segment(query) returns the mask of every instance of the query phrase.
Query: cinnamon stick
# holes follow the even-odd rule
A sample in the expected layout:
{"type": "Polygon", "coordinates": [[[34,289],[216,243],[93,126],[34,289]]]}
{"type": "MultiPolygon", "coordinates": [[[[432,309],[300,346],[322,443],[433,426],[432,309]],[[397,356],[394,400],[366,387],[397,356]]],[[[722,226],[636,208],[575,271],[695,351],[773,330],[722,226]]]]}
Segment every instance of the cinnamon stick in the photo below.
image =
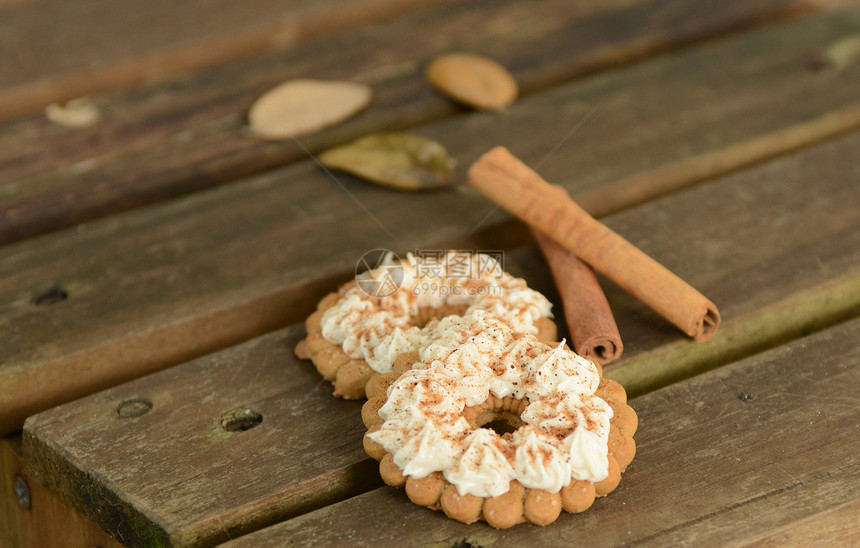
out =
{"type": "Polygon", "coordinates": [[[557,243],[537,230],[531,230],[550,268],[562,301],[564,314],[573,347],[577,354],[596,360],[600,365],[604,365],[620,357],[623,350],[623,344],[613,315],[605,295],[600,286],[593,269],[557,243]]]}
{"type": "Polygon", "coordinates": [[[563,196],[542,178],[503,147],[495,147],[480,158],[469,168],[469,183],[482,193],[533,227],[541,231],[649,306],[695,340],[704,341],[711,337],[720,323],[720,316],[716,306],[691,286],[603,224],[596,220],[569,198],[563,196]]]}

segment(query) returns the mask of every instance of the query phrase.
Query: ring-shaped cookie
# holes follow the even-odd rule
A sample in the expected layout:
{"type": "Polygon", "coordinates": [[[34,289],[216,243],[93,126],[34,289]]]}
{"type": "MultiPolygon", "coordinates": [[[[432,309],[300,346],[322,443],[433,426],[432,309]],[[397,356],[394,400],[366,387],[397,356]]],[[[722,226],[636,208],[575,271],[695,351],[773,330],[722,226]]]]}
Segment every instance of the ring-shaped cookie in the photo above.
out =
{"type": "Polygon", "coordinates": [[[348,399],[365,398],[365,386],[374,373],[389,373],[397,356],[416,349],[422,344],[422,327],[431,319],[480,310],[486,311],[506,322],[519,332],[533,334],[545,340],[555,340],[556,328],[550,317],[551,305],[543,295],[527,287],[526,282],[503,271],[499,263],[490,255],[450,251],[440,255],[416,257],[410,254],[404,259],[383,265],[342,286],[338,292],[327,295],[306,322],[308,336],[296,346],[296,354],[303,359],[311,359],[321,374],[334,384],[334,395],[348,399]]]}
{"type": "Polygon", "coordinates": [[[519,334],[489,315],[479,311],[462,317],[454,316],[429,323],[423,348],[398,358],[394,373],[379,375],[368,386],[369,399],[361,413],[369,431],[365,438],[365,450],[380,462],[381,476],[390,485],[404,486],[408,497],[417,504],[444,511],[449,517],[468,523],[481,519],[502,529],[526,521],[543,526],[555,520],[562,510],[581,513],[595,500],[615,488],[636,450],[632,437],[638,423],[634,411],[627,405],[624,390],[617,383],[601,379],[597,365],[560,345],[549,345],[534,336],[519,334]],[[482,426],[497,420],[505,421],[514,432],[500,433],[482,426]],[[391,375],[402,374],[391,383],[391,375]]]}

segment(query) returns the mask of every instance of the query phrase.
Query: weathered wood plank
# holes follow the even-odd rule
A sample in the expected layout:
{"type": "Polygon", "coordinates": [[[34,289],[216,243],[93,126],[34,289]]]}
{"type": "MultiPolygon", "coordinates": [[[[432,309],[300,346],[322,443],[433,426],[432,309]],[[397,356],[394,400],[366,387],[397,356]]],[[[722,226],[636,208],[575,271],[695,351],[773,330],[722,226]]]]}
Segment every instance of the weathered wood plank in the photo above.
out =
{"type": "MultiPolygon", "coordinates": [[[[811,190],[787,196],[765,183],[727,200],[720,187],[710,184],[697,189],[688,205],[689,216],[677,226],[712,218],[711,206],[717,210],[721,222],[708,222],[706,230],[688,238],[675,235],[658,242],[648,241],[649,252],[663,258],[671,270],[683,268],[672,248],[678,245],[700,245],[703,258],[696,286],[708,295],[727,295],[743,292],[745,299],[724,299],[719,305],[725,321],[721,328],[723,342],[691,345],[672,334],[654,313],[609,282],[604,283],[617,316],[638,319],[636,329],[626,329],[623,320],[619,325],[626,346],[650,351],[646,364],[639,360],[629,363],[624,358],[609,367],[607,375],[619,380],[634,394],[648,391],[722,363],[729,362],[860,313],[860,281],[857,277],[860,236],[856,212],[845,217],[846,225],[822,240],[812,236],[820,228],[819,221],[830,214],[828,199],[815,192],[820,177],[829,177],[828,163],[848,162],[838,184],[852,195],[860,178],[860,167],[846,159],[860,152],[858,134],[843,140],[846,157],[830,156],[827,146],[819,148],[822,156],[808,150],[724,179],[724,186],[751,180],[766,181],[785,173],[811,190]],[[815,287],[809,285],[807,275],[824,268],[830,275],[815,287]],[[751,202],[781,202],[780,210],[749,210],[751,202]],[[737,217],[748,219],[747,225],[724,220],[737,217]],[[735,265],[728,271],[712,266],[719,263],[735,265]],[[772,228],[760,233],[762,223],[772,228]]],[[[621,233],[648,232],[666,224],[666,204],[678,202],[670,197],[640,205],[635,216],[614,215],[614,227],[621,233]]],[[[857,204],[857,196],[848,199],[857,204]]]]}
{"type": "Polygon", "coordinates": [[[86,513],[122,542],[133,546],[176,545],[209,545],[379,485],[375,464],[361,454],[361,440],[365,429],[360,417],[361,403],[333,399],[328,383],[321,382],[315,370],[293,357],[293,347],[303,333],[298,326],[93,396],[82,406],[74,403],[58,407],[31,424],[25,441],[28,466],[38,461],[48,465],[34,470],[36,479],[68,500],[87,505],[86,513]],[[228,431],[224,426],[230,411],[247,409],[259,414],[263,422],[247,431],[228,431]],[[90,469],[112,479],[105,484],[75,465],[94,464],[93,459],[101,462],[90,469]],[[62,437],[42,436],[60,424],[73,425],[62,437]],[[90,437],[93,427],[103,432],[97,439],[90,437]],[[130,417],[134,408],[145,411],[141,416],[130,417]]]}
{"type": "Polygon", "coordinates": [[[860,523],[860,498],[786,525],[753,540],[745,542],[739,546],[746,548],[777,548],[789,545],[802,546],[849,546],[858,541],[858,523],[860,523]]]}
{"type": "MultiPolygon", "coordinates": [[[[0,265],[0,323],[6,335],[0,346],[0,380],[11,388],[0,396],[0,430],[19,428],[25,417],[39,410],[299,320],[336,281],[347,279],[363,250],[386,246],[399,251],[445,244],[487,249],[525,244],[528,234],[468,189],[417,195],[392,192],[341,176],[337,185],[309,161],[265,176],[111,218],[62,233],[4,248],[0,265]],[[59,282],[69,297],[53,305],[32,306],[34,297],[59,282]],[[353,200],[372,210],[373,220],[353,200]]],[[[464,166],[499,140],[534,166],[587,114],[600,107],[566,146],[539,168],[548,180],[564,183],[573,194],[592,190],[631,173],[642,173],[678,159],[799,125],[857,101],[852,76],[809,74],[797,62],[798,51],[860,27],[860,11],[847,16],[816,18],[709,45],[521,101],[505,114],[476,114],[429,126],[419,131],[448,145],[464,166]],[[712,99],[713,111],[700,108],[704,98],[712,99]],[[761,55],[746,62],[751,48],[761,55]]],[[[633,238],[641,229],[620,224],[618,230],[708,294],[713,278],[730,274],[711,258],[733,256],[752,261],[744,243],[719,245],[725,229],[702,232],[702,216],[712,213],[693,201],[684,222],[692,227],[684,235],[664,224],[665,212],[654,212],[649,230],[661,229],[663,236],[633,238]],[[672,249],[683,244],[699,249],[702,239],[715,242],[689,263],[674,264],[672,249]],[[704,261],[711,270],[697,273],[692,265],[704,261]]],[[[748,188],[741,182],[726,187],[740,193],[711,196],[718,203],[746,205],[758,195],[764,208],[784,191],[780,184],[792,185],[796,205],[824,231],[848,230],[849,220],[826,210],[853,198],[853,162],[831,163],[855,145],[850,141],[835,148],[826,147],[808,157],[829,193],[811,188],[794,172],[748,188]]],[[[763,238],[761,260],[781,252],[782,240],[763,238]]],[[[644,341],[664,324],[637,314],[655,325],[644,341]]],[[[776,208],[779,219],[761,220],[778,224],[787,212],[776,208]]],[[[823,234],[811,229],[801,234],[812,239],[823,234]]]]}
{"type": "MultiPolygon", "coordinates": [[[[36,415],[25,426],[28,459],[35,475],[69,502],[110,530],[132,527],[167,542],[205,541],[224,527],[231,534],[293,512],[299,495],[283,485],[320,485],[317,476],[326,471],[350,487],[359,481],[353,468],[366,460],[359,442],[360,426],[350,429],[342,413],[357,413],[356,403],[326,400],[329,384],[319,379],[311,364],[298,362],[290,352],[302,328],[297,326],[36,415]],[[214,416],[243,405],[264,414],[264,422],[245,436],[230,438],[214,454],[206,443],[187,441],[212,435],[214,416]],[[119,401],[147,397],[162,413],[144,421],[145,429],[115,417],[119,401]],[[235,469],[227,480],[217,475],[237,459],[237,455],[261,455],[254,465],[235,469]],[[274,480],[288,456],[294,477],[274,480]],[[321,410],[300,415],[304,397],[321,410]],[[313,440],[288,454],[281,453],[295,445],[294,439],[313,440]],[[205,399],[204,411],[184,411],[200,404],[205,399]],[[206,478],[205,484],[187,480],[188,476],[206,478]],[[119,515],[108,514],[107,508],[123,508],[119,515]],[[104,445],[119,446],[106,455],[104,445]],[[333,436],[339,427],[348,433],[333,436]],[[170,462],[175,470],[164,472],[170,462]]],[[[714,298],[738,332],[757,329],[758,310],[790,301],[798,295],[826,291],[829,284],[847,279],[860,286],[860,225],[855,206],[860,196],[853,158],[860,145],[860,133],[660,199],[658,216],[649,203],[606,219],[611,227],[629,227],[634,240],[714,298]],[[702,211],[718,204],[740,204],[722,219],[725,233],[714,237],[711,226],[701,223],[702,211]],[[820,248],[818,254],[792,264],[789,271],[772,268],[779,258],[808,246],[820,248]],[[812,188],[801,165],[817,170],[819,184],[812,188]],[[774,286],[763,296],[762,287],[774,286]],[[673,237],[664,236],[669,226],[673,237]]],[[[630,335],[623,371],[637,371],[653,362],[651,355],[678,343],[673,327],[630,307],[615,310],[617,319],[630,335]]],[[[819,303],[818,317],[860,314],[859,291],[838,303],[819,303]]],[[[550,279],[545,266],[531,268],[528,252],[507,263],[541,288],[550,279]]],[[[727,356],[746,340],[741,336],[720,336],[713,338],[727,356]]],[[[677,353],[665,368],[690,374],[688,365],[677,353]]],[[[302,491],[308,505],[314,505],[314,495],[302,491]]],[[[127,542],[133,533],[122,529],[127,542]]]]}
{"type": "Polygon", "coordinates": [[[64,503],[55,495],[34,481],[26,472],[22,456],[20,435],[0,439],[0,546],[12,548],[62,548],[72,546],[99,546],[105,548],[118,548],[122,545],[117,542],[91,521],[64,503]],[[23,489],[25,506],[20,504],[16,489],[23,489]]]}
{"type": "Polygon", "coordinates": [[[28,464],[39,482],[77,506],[128,546],[210,545],[380,485],[376,464],[363,454],[361,439],[365,430],[360,417],[361,402],[333,399],[330,385],[319,378],[314,368],[294,358],[293,347],[304,334],[300,325],[89,397],[82,405],[75,402],[53,409],[29,423],[25,442],[28,464]],[[228,431],[225,422],[234,410],[256,412],[263,422],[245,431],[228,431]],[[145,413],[132,417],[134,409],[145,413]]]}
{"type": "Polygon", "coordinates": [[[0,244],[270,169],[307,156],[295,141],[263,142],[251,135],[245,126],[245,114],[254,99],[271,86],[293,77],[341,78],[371,83],[377,93],[370,109],[352,121],[302,140],[302,145],[312,152],[381,129],[400,129],[463,111],[422,82],[423,64],[435,53],[455,49],[476,51],[498,59],[512,69],[526,94],[583,74],[801,10],[809,4],[804,0],[703,0],[694,4],[679,0],[624,0],[577,2],[550,0],[538,4],[509,1],[460,3],[410,15],[267,56],[228,66],[196,76],[94,98],[104,118],[96,127],[75,130],[60,128],[39,116],[4,126],[0,134],[0,244]]]}
{"type": "Polygon", "coordinates": [[[213,0],[176,3],[168,0],[151,0],[145,5],[97,0],[70,3],[59,0],[46,0],[3,7],[0,15],[4,23],[0,33],[0,120],[42,109],[49,104],[104,91],[182,75],[321,36],[334,34],[348,28],[441,2],[446,0],[302,0],[282,1],[254,0],[238,3],[222,0],[213,0]]]}
{"type": "Polygon", "coordinates": [[[385,487],[235,540],[225,546],[279,546],[288,540],[293,546],[348,543],[354,546],[455,546],[462,539],[474,545],[541,545],[638,546],[729,545],[860,497],[860,439],[855,432],[860,410],[857,406],[860,350],[860,320],[856,320],[631,401],[640,418],[636,457],[617,490],[581,515],[563,514],[556,523],[544,528],[522,525],[499,532],[482,523],[464,525],[412,504],[400,491],[385,487]]]}

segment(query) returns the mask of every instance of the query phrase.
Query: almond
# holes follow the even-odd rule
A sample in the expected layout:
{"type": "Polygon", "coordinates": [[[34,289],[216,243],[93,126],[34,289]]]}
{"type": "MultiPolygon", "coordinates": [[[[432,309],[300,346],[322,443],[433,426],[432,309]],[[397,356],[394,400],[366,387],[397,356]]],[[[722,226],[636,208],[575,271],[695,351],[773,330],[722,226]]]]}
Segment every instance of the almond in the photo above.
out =
{"type": "Polygon", "coordinates": [[[436,57],[426,68],[425,77],[432,86],[457,101],[476,108],[495,110],[501,109],[513,102],[518,94],[518,86],[513,76],[505,67],[493,60],[479,55],[468,53],[448,53],[436,57]]]}
{"type": "Polygon", "coordinates": [[[305,79],[297,79],[285,82],[263,94],[250,108],[248,116],[250,128],[255,135],[267,139],[275,140],[292,138],[312,133],[341,122],[353,116],[365,108],[371,100],[372,92],[368,86],[344,81],[328,81],[305,79]]]}

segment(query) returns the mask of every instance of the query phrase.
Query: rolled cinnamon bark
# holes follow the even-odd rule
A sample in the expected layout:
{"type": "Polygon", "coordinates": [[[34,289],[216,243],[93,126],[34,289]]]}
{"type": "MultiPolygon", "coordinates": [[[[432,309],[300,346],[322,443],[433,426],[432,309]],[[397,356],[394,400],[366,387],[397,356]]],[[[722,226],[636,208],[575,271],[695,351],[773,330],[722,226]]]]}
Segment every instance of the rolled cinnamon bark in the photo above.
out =
{"type": "Polygon", "coordinates": [[[695,289],[603,224],[596,220],[570,199],[563,196],[542,178],[503,147],[496,147],[482,156],[469,168],[469,183],[482,193],[527,223],[545,234],[642,301],[694,339],[700,341],[710,339],[720,323],[720,316],[716,306],[695,289]]]}
{"type": "Polygon", "coordinates": [[[591,358],[604,365],[620,357],[623,350],[623,344],[610,306],[593,270],[589,266],[551,239],[536,230],[532,229],[532,233],[548,263],[562,300],[564,315],[574,349],[580,355],[591,358]]]}

